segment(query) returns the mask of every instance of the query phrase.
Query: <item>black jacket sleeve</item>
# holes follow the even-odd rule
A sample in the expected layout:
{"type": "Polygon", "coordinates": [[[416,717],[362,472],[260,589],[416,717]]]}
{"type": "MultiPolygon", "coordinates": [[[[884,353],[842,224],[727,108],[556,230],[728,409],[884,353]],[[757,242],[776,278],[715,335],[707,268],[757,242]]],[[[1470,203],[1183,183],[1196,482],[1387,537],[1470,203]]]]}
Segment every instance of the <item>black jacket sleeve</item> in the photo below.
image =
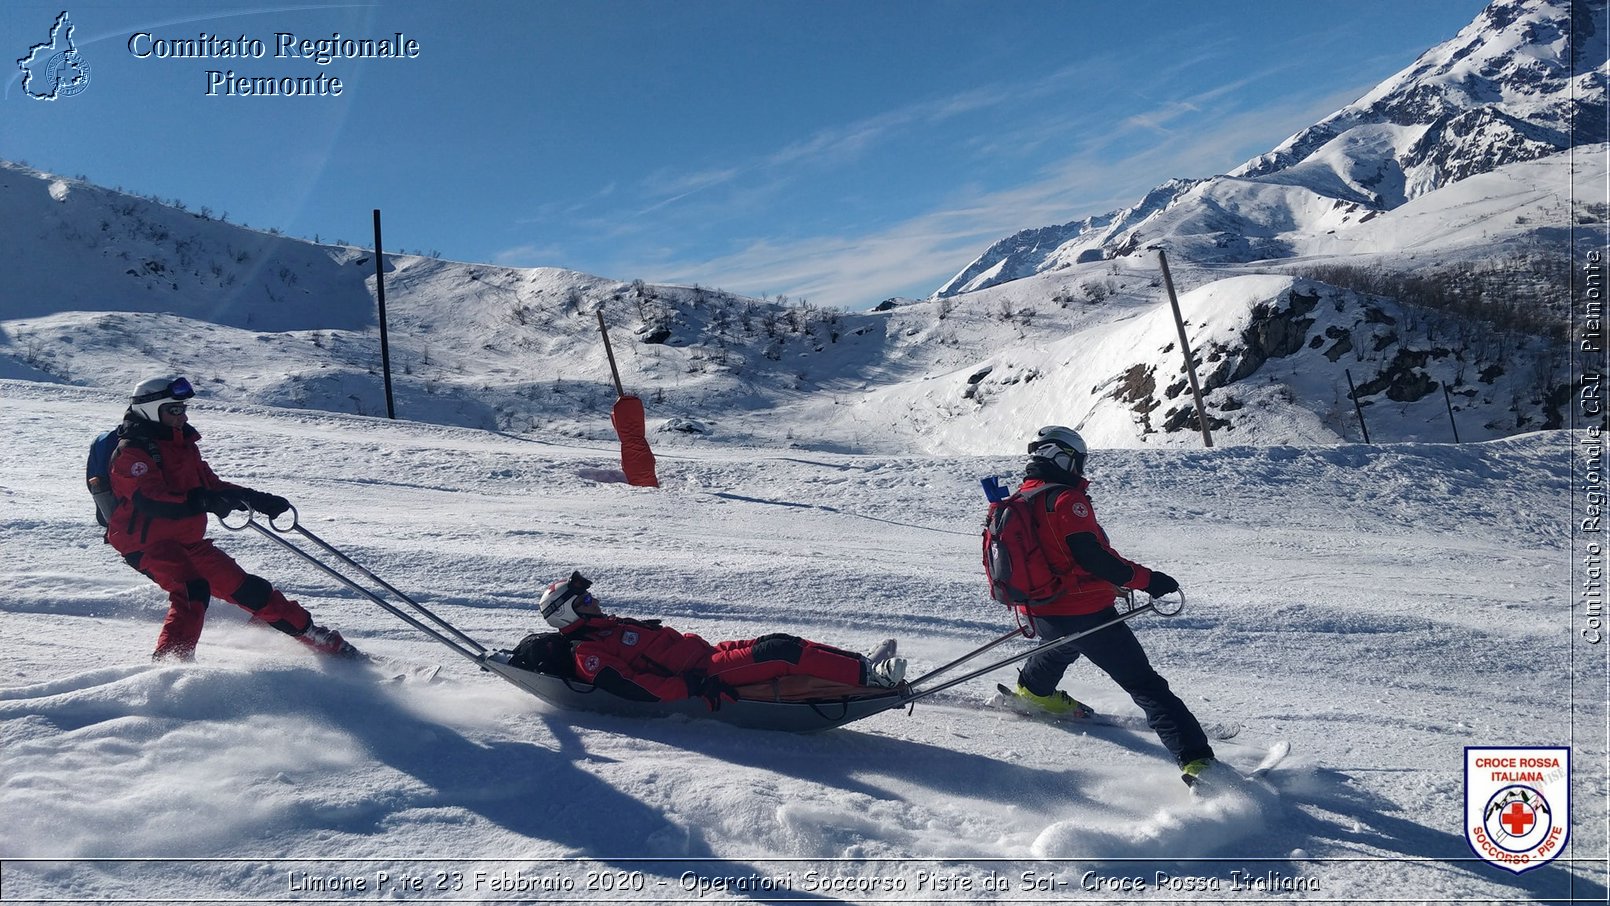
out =
{"type": "Polygon", "coordinates": [[[190,494],[185,502],[176,502],[153,500],[136,489],[130,503],[136,511],[154,518],[169,519],[182,519],[194,516],[205,511],[202,505],[202,500],[199,487],[190,494]]]}
{"type": "Polygon", "coordinates": [[[606,667],[595,676],[593,685],[597,688],[621,698],[634,701],[659,701],[657,697],[646,689],[628,680],[612,668],[606,667]]]}
{"type": "Polygon", "coordinates": [[[1116,557],[1104,547],[1094,533],[1084,532],[1068,536],[1065,540],[1074,559],[1084,570],[1114,585],[1125,587],[1134,577],[1135,571],[1130,564],[1116,557]]]}

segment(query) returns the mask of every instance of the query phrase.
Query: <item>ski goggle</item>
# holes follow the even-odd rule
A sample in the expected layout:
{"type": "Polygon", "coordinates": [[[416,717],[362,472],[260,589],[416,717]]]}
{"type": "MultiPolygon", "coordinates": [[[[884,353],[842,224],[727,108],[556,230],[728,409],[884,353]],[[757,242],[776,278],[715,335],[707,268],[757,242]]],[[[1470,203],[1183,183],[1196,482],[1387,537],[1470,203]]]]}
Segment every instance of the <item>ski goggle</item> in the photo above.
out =
{"type": "Polygon", "coordinates": [[[1087,455],[1066,444],[1053,441],[1042,442],[1036,441],[1028,444],[1028,452],[1032,455],[1049,460],[1061,468],[1079,474],[1084,474],[1087,455]]]}
{"type": "Polygon", "coordinates": [[[599,601],[589,592],[576,592],[572,590],[567,594],[557,596],[542,608],[542,616],[552,624],[561,627],[569,625],[581,617],[578,608],[588,606],[599,608],[599,601]]]}
{"type": "Polygon", "coordinates": [[[187,400],[194,397],[195,393],[193,388],[186,378],[180,377],[169,383],[165,388],[135,397],[131,400],[133,404],[142,404],[164,399],[171,399],[177,401],[187,400]]]}

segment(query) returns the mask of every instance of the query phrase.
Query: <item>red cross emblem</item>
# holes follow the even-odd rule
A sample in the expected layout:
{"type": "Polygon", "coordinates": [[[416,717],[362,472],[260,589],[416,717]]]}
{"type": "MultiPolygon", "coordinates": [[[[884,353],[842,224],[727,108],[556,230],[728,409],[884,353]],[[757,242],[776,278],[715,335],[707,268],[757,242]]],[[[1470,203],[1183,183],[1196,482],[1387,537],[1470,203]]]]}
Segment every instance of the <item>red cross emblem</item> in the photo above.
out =
{"type": "Polygon", "coordinates": [[[1464,836],[1474,855],[1498,869],[1519,874],[1541,866],[1559,857],[1570,843],[1571,748],[1542,746],[1496,747],[1470,746],[1465,749],[1464,836]]]}
{"type": "Polygon", "coordinates": [[[1519,801],[1510,804],[1502,813],[1500,817],[1500,822],[1511,835],[1518,837],[1524,836],[1536,821],[1533,809],[1519,801]]]}

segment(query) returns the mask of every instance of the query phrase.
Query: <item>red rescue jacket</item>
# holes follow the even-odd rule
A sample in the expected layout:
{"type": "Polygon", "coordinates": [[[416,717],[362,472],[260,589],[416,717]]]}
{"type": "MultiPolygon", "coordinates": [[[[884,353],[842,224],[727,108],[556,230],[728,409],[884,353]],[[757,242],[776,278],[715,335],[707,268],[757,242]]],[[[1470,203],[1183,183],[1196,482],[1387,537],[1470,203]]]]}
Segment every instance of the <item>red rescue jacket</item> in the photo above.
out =
{"type": "Polygon", "coordinates": [[[689,690],[684,675],[690,671],[708,672],[714,647],[697,635],[683,633],[669,627],[606,615],[586,616],[562,632],[573,644],[573,656],[578,677],[592,683],[604,669],[612,669],[623,678],[641,687],[662,701],[688,698],[689,690]]]}
{"type": "MultiPolygon", "coordinates": [[[[1089,480],[1081,478],[1077,484],[1064,486],[1064,490],[1044,492],[1057,495],[1052,511],[1047,513],[1037,504],[1035,508],[1041,544],[1054,572],[1063,577],[1063,591],[1051,601],[1033,608],[1032,614],[1042,616],[1084,615],[1097,612],[1113,604],[1120,588],[1112,582],[1093,573],[1076,560],[1068,542],[1071,537],[1086,533],[1093,534],[1101,549],[1119,564],[1128,566],[1133,573],[1122,586],[1137,589],[1145,588],[1152,577],[1149,569],[1126,559],[1113,550],[1105,532],[1098,522],[1088,492],[1089,480]]],[[[1026,494],[1050,482],[1029,477],[1018,491],[1026,494]]]]}
{"type": "Polygon", "coordinates": [[[109,521],[107,540],[120,553],[127,555],[161,541],[175,541],[186,544],[202,541],[206,533],[207,512],[194,512],[187,499],[193,489],[220,490],[241,490],[240,486],[219,480],[201,456],[197,444],[200,434],[186,424],[181,433],[158,423],[125,421],[125,436],[111,460],[111,485],[118,504],[109,521]],[[153,441],[161,462],[154,461],[143,442],[153,441]]]}

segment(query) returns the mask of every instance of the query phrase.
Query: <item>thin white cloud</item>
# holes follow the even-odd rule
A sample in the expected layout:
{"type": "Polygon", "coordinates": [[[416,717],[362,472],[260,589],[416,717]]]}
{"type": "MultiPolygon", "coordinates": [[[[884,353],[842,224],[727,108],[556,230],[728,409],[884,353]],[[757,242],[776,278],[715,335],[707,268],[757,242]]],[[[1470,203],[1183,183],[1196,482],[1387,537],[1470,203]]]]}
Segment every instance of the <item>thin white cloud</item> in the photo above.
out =
{"type": "MultiPolygon", "coordinates": [[[[599,272],[636,274],[651,279],[716,286],[740,292],[805,296],[821,304],[860,308],[896,294],[926,295],[965,266],[990,243],[1019,230],[1075,220],[1133,204],[1149,189],[1171,177],[1200,177],[1225,172],[1355,98],[1369,86],[1320,97],[1296,97],[1249,112],[1229,113],[1233,95],[1252,83],[1282,75],[1289,66],[1271,65],[1201,89],[1193,94],[1152,102],[1142,87],[1129,89],[1148,106],[1118,121],[1103,112],[1066,103],[1067,90],[1103,77],[1112,61],[1084,59],[1028,82],[987,86],[922,102],[830,127],[766,153],[703,170],[681,173],[665,170],[646,180],[638,195],[653,201],[624,217],[617,213],[586,218],[595,233],[621,247],[618,259],[594,263],[599,272]],[[1046,112],[1012,134],[954,131],[980,161],[1019,159],[1037,149],[1060,147],[1067,151],[1029,180],[1003,189],[958,186],[929,209],[875,230],[757,240],[726,254],[694,258],[672,248],[648,249],[641,241],[676,233],[675,223],[705,218],[730,221],[774,210],[783,191],[813,168],[835,166],[877,151],[878,146],[997,105],[1030,103],[1044,99],[1046,112]]],[[[1196,59],[1179,61],[1181,71],[1221,53],[1210,47],[1196,59]]]]}
{"type": "Polygon", "coordinates": [[[1161,133],[1169,133],[1166,124],[1184,115],[1199,112],[1201,108],[1187,102],[1173,102],[1148,113],[1131,115],[1123,121],[1123,125],[1130,128],[1139,128],[1161,133]]]}
{"type": "Polygon", "coordinates": [[[664,170],[652,175],[645,181],[650,188],[650,195],[663,196],[661,200],[643,209],[640,213],[647,213],[708,189],[727,184],[753,168],[753,164],[744,166],[730,166],[682,174],[674,174],[664,170]]]}
{"type": "Polygon", "coordinates": [[[1112,160],[1100,146],[1064,158],[1044,170],[1038,179],[1003,190],[972,192],[950,199],[948,203],[880,230],[851,235],[809,237],[791,241],[757,241],[732,254],[707,259],[668,261],[653,269],[655,279],[717,286],[747,293],[783,293],[827,305],[861,309],[898,293],[927,294],[953,275],[992,242],[1022,229],[1066,222],[1132,204],[1151,188],[1171,177],[1202,177],[1224,172],[1241,163],[1251,141],[1272,147],[1292,131],[1320,118],[1359,94],[1354,88],[1318,99],[1303,98],[1224,118],[1211,127],[1194,129],[1189,143],[1158,141],[1142,152],[1112,160]]]}
{"type": "Polygon", "coordinates": [[[658,200],[637,212],[642,215],[670,206],[706,191],[731,184],[748,175],[764,174],[768,179],[786,181],[796,178],[800,168],[831,166],[859,157],[880,144],[919,127],[929,127],[1010,101],[1023,102],[1064,86],[1071,80],[1087,77],[1091,66],[1089,62],[1070,65],[1030,82],[974,88],[941,98],[922,101],[846,123],[823,128],[809,136],[743,163],[677,175],[663,171],[645,180],[645,194],[658,200]]]}

